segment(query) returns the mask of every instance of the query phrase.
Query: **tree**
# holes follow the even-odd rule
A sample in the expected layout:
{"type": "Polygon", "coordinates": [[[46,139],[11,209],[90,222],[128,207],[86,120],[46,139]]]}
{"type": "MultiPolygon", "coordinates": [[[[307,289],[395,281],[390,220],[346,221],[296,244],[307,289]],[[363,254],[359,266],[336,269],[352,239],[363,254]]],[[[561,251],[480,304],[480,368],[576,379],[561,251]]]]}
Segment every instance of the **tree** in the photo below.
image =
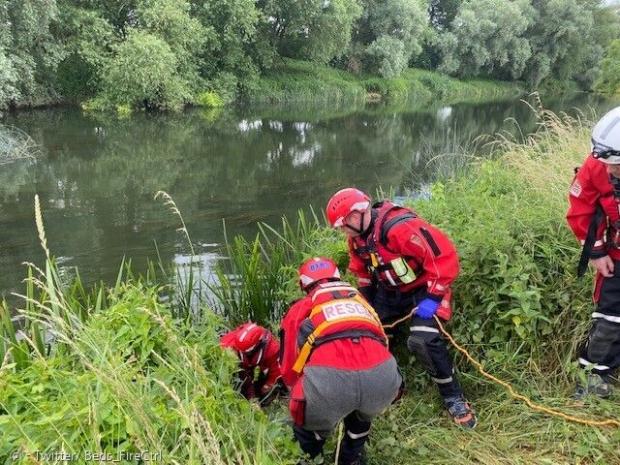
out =
{"type": "Polygon", "coordinates": [[[57,78],[59,90],[63,97],[72,100],[80,100],[92,97],[101,89],[101,77],[103,68],[106,62],[112,58],[114,45],[119,43],[122,39],[115,29],[102,15],[99,11],[78,6],[71,0],[62,0],[59,4],[59,20],[57,28],[57,37],[63,44],[65,55],[58,67],[57,78]]]}
{"type": "Polygon", "coordinates": [[[200,63],[199,58],[206,44],[213,41],[214,31],[210,28],[202,25],[198,19],[190,15],[191,4],[185,0],[139,0],[135,12],[136,23],[140,30],[148,33],[166,42],[174,56],[177,64],[176,76],[183,81],[183,88],[192,89],[192,94],[197,94],[204,86],[199,76],[200,63]]]}
{"type": "Polygon", "coordinates": [[[431,25],[438,30],[447,30],[459,11],[459,5],[462,3],[461,0],[429,0],[428,5],[428,11],[431,25]]]}
{"type": "Polygon", "coordinates": [[[603,93],[616,94],[620,92],[620,39],[616,39],[610,44],[600,65],[601,73],[595,85],[596,90],[603,93]]]}
{"type": "Polygon", "coordinates": [[[7,4],[0,4],[0,110],[6,107],[11,102],[16,100],[19,96],[19,92],[17,88],[18,76],[8,52],[11,42],[11,37],[9,33],[10,29],[10,21],[9,23],[7,4]]]}
{"type": "Polygon", "coordinates": [[[536,87],[545,79],[552,76],[560,80],[567,80],[573,77],[576,72],[583,71],[582,65],[591,48],[593,21],[593,11],[585,4],[576,0],[533,0],[532,4],[535,10],[534,21],[525,33],[529,37],[532,53],[527,63],[525,76],[530,85],[536,87]]]}
{"type": "Polygon", "coordinates": [[[324,63],[343,54],[348,46],[351,39],[351,32],[354,22],[361,14],[361,10],[356,0],[263,0],[258,2],[268,27],[264,28],[268,36],[268,40],[281,55],[324,63]]]}
{"type": "Polygon", "coordinates": [[[440,69],[445,72],[462,76],[472,76],[482,73],[501,78],[519,78],[524,71],[527,61],[531,55],[530,45],[524,35],[533,20],[533,12],[528,0],[465,0],[450,27],[450,31],[440,35],[438,43],[443,58],[440,69]]]}
{"type": "Polygon", "coordinates": [[[8,104],[7,98],[15,103],[19,97],[20,103],[28,104],[47,103],[55,97],[56,91],[54,87],[56,67],[63,57],[64,51],[52,32],[57,20],[58,10],[55,0],[51,0],[43,2],[35,0],[5,0],[0,7],[0,23],[3,27],[0,33],[0,53],[3,64],[0,74],[0,91],[4,97],[0,102],[0,106],[8,104]],[[19,77],[16,81],[15,76],[19,77]]]}
{"type": "Polygon", "coordinates": [[[191,0],[192,13],[201,23],[206,34],[206,39],[202,51],[198,57],[200,63],[199,70],[201,76],[209,82],[208,86],[216,90],[226,98],[233,98],[237,90],[237,81],[244,85],[258,78],[258,70],[264,57],[255,47],[257,39],[257,26],[259,19],[259,12],[255,0],[191,0]]]}
{"type": "Polygon", "coordinates": [[[607,49],[614,40],[620,38],[620,17],[617,11],[612,7],[601,8],[599,0],[582,0],[582,5],[592,12],[593,22],[593,26],[587,39],[587,45],[583,50],[580,63],[575,67],[572,77],[582,89],[589,90],[597,80],[601,71],[600,63],[607,49]]]}
{"type": "Polygon", "coordinates": [[[392,78],[398,76],[407,66],[407,55],[403,41],[388,35],[383,35],[378,38],[367,47],[365,52],[367,65],[368,68],[377,72],[382,76],[388,78],[392,78]]]}
{"type": "Polygon", "coordinates": [[[368,71],[380,73],[385,76],[395,76],[404,70],[411,59],[416,57],[422,50],[421,41],[427,27],[427,19],[426,4],[419,0],[363,0],[362,4],[364,9],[363,14],[354,26],[353,43],[350,53],[350,59],[359,60],[364,62],[368,71]],[[382,48],[389,47],[389,52],[382,48]]]}
{"type": "Polygon", "coordinates": [[[134,13],[137,6],[138,0],[64,0],[73,6],[86,11],[94,12],[112,26],[118,35],[124,38],[128,29],[136,26],[134,13]]]}
{"type": "Polygon", "coordinates": [[[128,29],[127,39],[118,46],[114,57],[105,67],[103,73],[103,87],[102,96],[106,102],[116,105],[129,105],[135,107],[140,107],[161,109],[178,108],[191,99],[187,81],[179,74],[177,68],[178,60],[171,48],[165,41],[145,31],[128,29]]]}

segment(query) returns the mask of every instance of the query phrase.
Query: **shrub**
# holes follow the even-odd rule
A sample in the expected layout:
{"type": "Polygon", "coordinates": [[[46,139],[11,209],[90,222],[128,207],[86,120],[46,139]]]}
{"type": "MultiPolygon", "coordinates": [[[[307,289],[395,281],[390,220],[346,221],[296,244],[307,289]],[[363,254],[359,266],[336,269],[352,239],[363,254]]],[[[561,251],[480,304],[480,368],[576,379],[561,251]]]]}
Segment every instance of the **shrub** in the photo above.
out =
{"type": "Polygon", "coordinates": [[[198,98],[198,105],[209,108],[216,108],[221,107],[225,104],[222,99],[216,92],[212,91],[207,91],[200,94],[198,98]]]}
{"type": "Polygon", "coordinates": [[[130,31],[127,40],[118,46],[115,57],[105,65],[101,96],[112,105],[119,105],[128,104],[134,107],[162,109],[178,109],[189,99],[188,85],[177,71],[177,58],[166,42],[151,34],[141,31],[130,31]]]}

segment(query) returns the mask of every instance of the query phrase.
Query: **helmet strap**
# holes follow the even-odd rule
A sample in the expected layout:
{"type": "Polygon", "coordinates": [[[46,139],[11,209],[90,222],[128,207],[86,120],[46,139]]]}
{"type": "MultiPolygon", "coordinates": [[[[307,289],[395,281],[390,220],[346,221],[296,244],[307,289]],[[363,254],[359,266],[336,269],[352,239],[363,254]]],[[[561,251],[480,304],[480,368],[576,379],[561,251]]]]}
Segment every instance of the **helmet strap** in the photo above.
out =
{"type": "Polygon", "coordinates": [[[359,228],[346,224],[346,227],[357,233],[358,235],[362,235],[367,231],[370,229],[370,224],[372,224],[372,214],[371,217],[371,223],[370,223],[368,228],[364,228],[364,221],[367,214],[365,210],[364,212],[360,212],[361,215],[359,228]]]}
{"type": "Polygon", "coordinates": [[[609,176],[609,180],[613,187],[614,191],[614,197],[616,200],[620,199],[620,179],[610,174],[609,176]]]}

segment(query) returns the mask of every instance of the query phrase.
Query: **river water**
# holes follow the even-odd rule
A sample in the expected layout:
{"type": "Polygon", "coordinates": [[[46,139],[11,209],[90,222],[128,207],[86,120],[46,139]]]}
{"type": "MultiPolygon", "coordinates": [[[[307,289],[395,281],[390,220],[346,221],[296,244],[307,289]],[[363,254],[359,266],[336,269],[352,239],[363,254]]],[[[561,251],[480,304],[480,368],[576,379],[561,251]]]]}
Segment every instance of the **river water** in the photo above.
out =
{"type": "MultiPolygon", "coordinates": [[[[66,274],[78,267],[83,282],[114,281],[123,257],[130,258],[136,271],[145,271],[147,259],[156,259],[156,245],[163,262],[185,267],[189,261],[187,243],[177,230],[180,221],[153,195],[162,189],[171,195],[182,214],[206,276],[219,257],[218,248],[223,243],[223,220],[228,234],[255,235],[258,221],[277,225],[282,215],[295,216],[297,209],[322,209],[331,194],[342,187],[356,186],[374,194],[379,188],[399,196],[424,191],[432,181],[464,169],[470,159],[458,154],[473,150],[482,155],[486,150],[478,136],[507,131],[516,135],[534,130],[537,121],[534,112],[519,99],[479,104],[438,105],[427,109],[396,110],[380,105],[351,108],[327,108],[287,107],[239,108],[218,113],[192,110],[179,115],[137,115],[125,120],[89,116],[76,109],[53,109],[24,112],[6,117],[1,123],[19,128],[31,136],[41,150],[36,159],[0,164],[0,294],[8,296],[13,292],[23,292],[24,262],[44,263],[34,220],[34,194],[40,195],[49,248],[66,274]]],[[[589,115],[614,107],[614,102],[579,93],[545,103],[550,109],[577,114],[577,108],[589,115]]]]}

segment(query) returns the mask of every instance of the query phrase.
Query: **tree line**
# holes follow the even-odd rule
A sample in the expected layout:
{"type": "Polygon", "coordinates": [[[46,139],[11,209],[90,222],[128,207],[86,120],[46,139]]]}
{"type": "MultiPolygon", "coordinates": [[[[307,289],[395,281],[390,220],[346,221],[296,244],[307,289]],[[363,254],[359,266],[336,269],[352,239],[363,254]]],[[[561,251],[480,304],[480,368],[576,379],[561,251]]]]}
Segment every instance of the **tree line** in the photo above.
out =
{"type": "Polygon", "coordinates": [[[93,107],[126,105],[131,107],[172,108],[191,103],[227,102],[244,95],[265,73],[278,72],[286,58],[308,61],[366,75],[371,74],[392,79],[409,66],[430,69],[463,78],[476,77],[525,82],[532,89],[546,82],[575,83],[585,90],[598,86],[615,92],[601,70],[618,68],[620,44],[608,46],[620,37],[620,18],[614,10],[603,6],[600,0],[3,0],[0,4],[0,108],[70,101],[90,102],[93,107]]]}

